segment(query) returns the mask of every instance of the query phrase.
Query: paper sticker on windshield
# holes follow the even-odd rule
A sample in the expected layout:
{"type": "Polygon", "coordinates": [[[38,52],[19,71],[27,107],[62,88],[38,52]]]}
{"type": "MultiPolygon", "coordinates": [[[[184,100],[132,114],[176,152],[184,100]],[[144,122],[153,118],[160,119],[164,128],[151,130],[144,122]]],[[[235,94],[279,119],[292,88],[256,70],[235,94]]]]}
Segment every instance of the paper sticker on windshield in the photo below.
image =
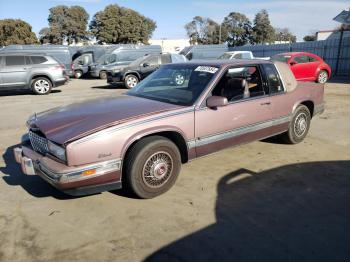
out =
{"type": "Polygon", "coordinates": [[[218,70],[219,69],[215,67],[205,66],[198,66],[195,70],[195,71],[204,72],[211,73],[213,74],[217,72],[218,70]]]}

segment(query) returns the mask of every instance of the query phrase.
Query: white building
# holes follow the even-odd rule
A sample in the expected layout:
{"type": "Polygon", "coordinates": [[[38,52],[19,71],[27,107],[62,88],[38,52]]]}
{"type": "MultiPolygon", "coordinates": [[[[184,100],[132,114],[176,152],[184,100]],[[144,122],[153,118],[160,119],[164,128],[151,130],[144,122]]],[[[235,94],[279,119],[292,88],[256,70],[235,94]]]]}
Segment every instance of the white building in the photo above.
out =
{"type": "MultiPolygon", "coordinates": [[[[340,31],[338,30],[321,30],[323,31],[318,31],[316,34],[316,40],[318,41],[332,39],[339,39],[340,37],[340,31]]],[[[344,31],[343,33],[343,37],[350,37],[350,31],[344,31]]]]}
{"type": "Polygon", "coordinates": [[[176,53],[180,52],[183,48],[190,45],[189,39],[151,39],[150,41],[149,39],[149,44],[154,45],[160,45],[162,48],[163,52],[176,53]]]}

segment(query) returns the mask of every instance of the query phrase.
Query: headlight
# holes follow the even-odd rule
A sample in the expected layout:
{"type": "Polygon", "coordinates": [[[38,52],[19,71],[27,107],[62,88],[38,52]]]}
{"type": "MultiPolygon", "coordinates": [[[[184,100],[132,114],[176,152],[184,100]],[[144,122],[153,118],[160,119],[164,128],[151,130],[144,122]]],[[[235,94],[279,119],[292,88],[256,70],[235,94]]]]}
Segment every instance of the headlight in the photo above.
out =
{"type": "Polygon", "coordinates": [[[66,158],[65,149],[50,141],[48,141],[48,148],[51,154],[60,159],[64,161],[66,161],[66,158]]]}
{"type": "Polygon", "coordinates": [[[26,122],[26,125],[29,129],[31,125],[36,119],[36,114],[32,114],[28,119],[26,122]]]}

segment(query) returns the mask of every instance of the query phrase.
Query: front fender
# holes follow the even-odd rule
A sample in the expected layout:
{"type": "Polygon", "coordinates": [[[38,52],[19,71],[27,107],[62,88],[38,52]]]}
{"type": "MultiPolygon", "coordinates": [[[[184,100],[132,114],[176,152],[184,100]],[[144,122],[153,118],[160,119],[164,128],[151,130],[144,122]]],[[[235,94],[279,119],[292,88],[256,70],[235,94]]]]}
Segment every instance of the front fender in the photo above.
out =
{"type": "Polygon", "coordinates": [[[163,126],[159,126],[150,128],[137,132],[129,137],[123,147],[121,153],[121,157],[123,160],[127,151],[133,143],[143,138],[144,137],[151,135],[156,135],[162,132],[175,132],[181,135],[185,142],[189,141],[188,140],[188,139],[182,130],[174,126],[169,125],[165,125],[163,126]]]}
{"type": "Polygon", "coordinates": [[[132,74],[137,76],[140,81],[141,79],[141,78],[140,74],[136,71],[130,71],[132,70],[125,72],[123,78],[124,81],[126,77],[126,76],[132,74]]]}

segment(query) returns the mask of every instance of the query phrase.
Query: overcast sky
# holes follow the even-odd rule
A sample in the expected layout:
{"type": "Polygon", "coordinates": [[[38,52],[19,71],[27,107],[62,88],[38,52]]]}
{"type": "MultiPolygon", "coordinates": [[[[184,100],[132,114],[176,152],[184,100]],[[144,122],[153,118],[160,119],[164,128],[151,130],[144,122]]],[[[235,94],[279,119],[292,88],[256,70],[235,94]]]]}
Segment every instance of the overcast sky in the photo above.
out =
{"type": "Polygon", "coordinates": [[[305,35],[318,30],[324,30],[333,29],[339,24],[331,20],[341,11],[350,7],[350,0],[270,0],[266,1],[258,0],[172,0],[121,0],[117,1],[101,0],[0,0],[0,19],[9,18],[19,18],[25,20],[33,26],[33,31],[37,33],[44,27],[47,26],[48,8],[58,5],[78,5],[83,6],[90,15],[90,19],[97,11],[104,9],[107,4],[117,4],[134,9],[144,15],[151,18],[157,22],[157,28],[153,35],[153,39],[168,38],[186,38],[186,33],[184,29],[184,24],[190,21],[193,17],[198,15],[209,17],[220,23],[226,15],[233,11],[243,13],[253,20],[255,13],[262,9],[267,9],[273,26],[276,27],[287,27],[301,40],[305,35]]]}

